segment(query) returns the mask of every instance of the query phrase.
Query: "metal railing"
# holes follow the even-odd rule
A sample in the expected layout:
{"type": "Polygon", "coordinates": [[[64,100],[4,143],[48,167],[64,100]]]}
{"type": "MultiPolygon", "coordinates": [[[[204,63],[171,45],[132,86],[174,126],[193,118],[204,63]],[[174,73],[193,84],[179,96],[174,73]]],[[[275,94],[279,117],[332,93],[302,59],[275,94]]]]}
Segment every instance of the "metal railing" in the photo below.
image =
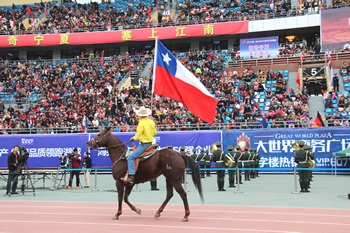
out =
{"type": "MultiPolygon", "coordinates": [[[[160,124],[156,125],[158,131],[188,131],[211,130],[239,130],[262,129],[268,130],[278,128],[309,128],[314,126],[308,119],[303,121],[294,122],[284,121],[274,121],[266,123],[266,129],[260,121],[252,122],[215,123],[211,125],[206,123],[198,124],[160,124]]],[[[25,134],[63,134],[88,133],[97,133],[102,131],[111,124],[107,121],[103,121],[101,125],[97,127],[90,126],[85,129],[85,133],[80,126],[68,127],[55,127],[25,128],[12,128],[0,129],[0,135],[25,134]]],[[[124,125],[120,126],[112,125],[111,132],[136,132],[137,125],[124,125]]],[[[338,125],[335,120],[325,120],[325,127],[342,127],[349,126],[349,121],[341,121],[338,125]]]]}

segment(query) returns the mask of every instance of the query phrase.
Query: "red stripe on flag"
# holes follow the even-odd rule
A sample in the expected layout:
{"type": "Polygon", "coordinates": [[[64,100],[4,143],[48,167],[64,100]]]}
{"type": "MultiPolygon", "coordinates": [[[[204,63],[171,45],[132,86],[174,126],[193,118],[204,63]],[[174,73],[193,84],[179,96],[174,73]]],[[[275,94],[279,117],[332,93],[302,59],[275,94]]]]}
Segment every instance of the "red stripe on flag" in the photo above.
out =
{"type": "Polygon", "coordinates": [[[187,107],[192,114],[209,123],[213,125],[214,121],[215,113],[218,101],[215,97],[209,96],[205,94],[200,90],[195,87],[169,74],[165,68],[157,66],[156,69],[156,76],[154,86],[154,93],[162,95],[170,98],[179,101],[187,107]]]}

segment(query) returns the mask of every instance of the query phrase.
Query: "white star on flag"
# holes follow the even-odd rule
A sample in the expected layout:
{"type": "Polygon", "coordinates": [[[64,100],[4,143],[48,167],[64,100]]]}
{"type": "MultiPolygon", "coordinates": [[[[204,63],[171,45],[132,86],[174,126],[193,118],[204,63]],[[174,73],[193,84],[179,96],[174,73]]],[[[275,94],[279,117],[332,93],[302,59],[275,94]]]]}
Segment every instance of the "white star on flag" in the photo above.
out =
{"type": "Polygon", "coordinates": [[[169,61],[173,60],[169,58],[168,53],[164,54],[166,55],[162,54],[163,58],[163,61],[167,63],[168,67],[169,65],[169,61]]]}

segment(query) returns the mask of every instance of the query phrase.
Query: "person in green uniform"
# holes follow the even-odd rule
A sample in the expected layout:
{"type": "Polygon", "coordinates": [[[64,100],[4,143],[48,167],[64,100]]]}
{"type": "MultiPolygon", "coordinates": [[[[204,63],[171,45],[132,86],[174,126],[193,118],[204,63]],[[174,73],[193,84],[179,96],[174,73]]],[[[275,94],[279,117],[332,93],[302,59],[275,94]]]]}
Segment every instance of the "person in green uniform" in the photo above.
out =
{"type": "Polygon", "coordinates": [[[239,173],[239,177],[235,178],[237,179],[236,183],[244,184],[242,182],[242,169],[241,171],[242,165],[242,161],[243,153],[240,152],[240,146],[238,145],[236,146],[235,147],[236,154],[235,159],[237,166],[237,168],[240,168],[239,173]]]}
{"type": "MultiPolygon", "coordinates": [[[[186,148],[183,146],[181,147],[180,148],[180,153],[183,155],[188,156],[185,151],[186,148]]],[[[183,185],[184,181],[184,177],[183,175],[181,182],[183,185]]]]}
{"type": "MultiPolygon", "coordinates": [[[[305,144],[304,148],[309,158],[311,158],[313,161],[315,157],[313,152],[311,151],[311,147],[309,145],[305,144]]],[[[310,183],[312,176],[312,170],[309,170],[308,172],[307,181],[307,185],[309,189],[310,187],[310,183]]]]}
{"type": "MultiPolygon", "coordinates": [[[[206,166],[205,157],[204,150],[203,147],[200,151],[202,152],[199,154],[199,162],[200,168],[205,168],[206,166]]],[[[205,171],[200,171],[201,178],[205,178],[205,171]]]]}
{"type": "MultiPolygon", "coordinates": [[[[211,168],[212,157],[211,156],[209,153],[209,150],[204,151],[206,152],[205,157],[205,167],[207,168],[211,168]]],[[[207,170],[207,172],[206,176],[208,177],[212,176],[210,174],[210,170],[207,170]]]]}
{"type": "MultiPolygon", "coordinates": [[[[157,187],[157,179],[153,179],[155,180],[150,181],[151,186],[151,190],[154,191],[159,191],[159,189],[157,187]]],[[[156,149],[157,149],[159,145],[157,144],[153,144],[152,146],[156,149]]]]}
{"type": "MultiPolygon", "coordinates": [[[[225,168],[225,163],[227,163],[228,162],[226,156],[225,157],[225,152],[221,150],[221,146],[222,144],[220,141],[215,143],[217,148],[214,152],[213,150],[213,160],[216,164],[215,167],[218,168],[225,168]]],[[[218,170],[217,173],[217,177],[218,191],[226,191],[224,188],[225,171],[223,170],[218,170]]]]}
{"type": "MultiPolygon", "coordinates": [[[[233,147],[234,146],[230,145],[227,147],[228,153],[227,155],[233,162],[229,168],[236,168],[236,164],[235,155],[236,157],[235,153],[237,152],[233,152],[233,147]]],[[[230,170],[228,171],[229,177],[229,187],[237,187],[234,184],[234,179],[236,171],[234,170],[230,170]]]]}
{"type": "MultiPolygon", "coordinates": [[[[304,149],[305,142],[303,141],[298,141],[299,148],[300,149],[295,152],[295,160],[298,165],[298,168],[308,168],[308,156],[305,150],[304,149]]],[[[300,185],[301,189],[301,192],[308,192],[307,181],[308,170],[300,170],[298,172],[300,185]]]]}
{"type": "Polygon", "coordinates": [[[193,149],[192,152],[193,150],[193,155],[192,153],[191,157],[196,163],[198,163],[199,159],[199,155],[197,153],[197,149],[193,149]]]}
{"type": "Polygon", "coordinates": [[[258,172],[259,174],[259,169],[258,171],[259,166],[260,156],[258,152],[257,154],[257,148],[254,148],[254,151],[256,155],[255,158],[255,169],[256,167],[255,173],[255,177],[259,177],[258,172]]]}
{"type": "MultiPolygon", "coordinates": [[[[255,168],[255,161],[256,153],[254,152],[254,148],[250,148],[250,167],[253,169],[255,168]]],[[[255,178],[255,170],[252,170],[250,172],[250,178],[256,179],[255,178]]]]}
{"type": "MultiPolygon", "coordinates": [[[[245,147],[245,151],[242,155],[243,164],[244,168],[250,168],[250,157],[249,148],[247,147],[245,147]]],[[[244,172],[245,180],[250,181],[249,176],[250,170],[245,170],[244,172]]]]}

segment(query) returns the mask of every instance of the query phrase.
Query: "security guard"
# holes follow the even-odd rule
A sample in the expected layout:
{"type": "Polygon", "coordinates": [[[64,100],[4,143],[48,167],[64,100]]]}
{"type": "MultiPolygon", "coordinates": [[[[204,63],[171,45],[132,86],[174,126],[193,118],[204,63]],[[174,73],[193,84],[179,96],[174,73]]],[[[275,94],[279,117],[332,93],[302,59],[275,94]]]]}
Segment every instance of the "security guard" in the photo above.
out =
{"type": "Polygon", "coordinates": [[[235,160],[237,164],[237,168],[240,168],[239,173],[239,177],[237,177],[237,179],[236,183],[244,184],[242,182],[242,172],[241,168],[242,168],[243,153],[240,152],[240,147],[238,144],[235,148],[236,152],[235,160]]]}
{"type": "MultiPolygon", "coordinates": [[[[309,145],[305,144],[304,148],[309,158],[311,158],[313,161],[315,157],[313,152],[311,151],[311,147],[309,145]]],[[[310,187],[310,183],[312,176],[312,170],[309,170],[308,172],[307,181],[307,185],[309,189],[310,187]]]]}
{"type": "MultiPolygon", "coordinates": [[[[181,147],[180,148],[180,153],[183,155],[187,156],[186,152],[185,151],[186,148],[183,146],[181,147]]],[[[181,182],[182,183],[184,183],[184,177],[183,175],[181,182]]]]}
{"type": "MultiPolygon", "coordinates": [[[[227,148],[228,152],[227,156],[233,161],[232,165],[228,168],[236,168],[236,162],[235,157],[236,152],[233,152],[233,146],[231,145],[230,144],[227,148]]],[[[237,187],[234,184],[234,179],[236,171],[234,170],[230,170],[228,171],[229,177],[229,187],[237,187]]]]}
{"type": "MultiPolygon", "coordinates": [[[[206,150],[205,159],[205,167],[207,168],[211,168],[212,157],[211,156],[209,153],[209,150],[206,150]]],[[[211,176],[210,174],[210,170],[207,170],[207,175],[205,176],[209,177],[211,176]]]]}
{"type": "MultiPolygon", "coordinates": [[[[295,160],[298,165],[298,168],[308,168],[308,155],[304,149],[305,142],[303,141],[297,141],[300,149],[294,153],[296,158],[295,160]]],[[[308,191],[307,182],[308,170],[299,170],[298,172],[299,176],[299,180],[301,189],[301,192],[310,192],[308,191]]]]}
{"type": "MultiPolygon", "coordinates": [[[[250,168],[250,157],[249,148],[247,147],[245,147],[245,151],[242,156],[242,157],[244,168],[250,168]]],[[[244,174],[245,176],[245,180],[250,181],[249,177],[250,171],[251,170],[245,170],[244,174]]]]}
{"type": "MultiPolygon", "coordinates": [[[[205,168],[206,166],[205,157],[206,155],[204,154],[204,150],[202,147],[200,151],[202,152],[199,155],[199,162],[200,168],[205,168]]],[[[201,178],[205,178],[205,171],[200,171],[201,178]]]]}
{"type": "MultiPolygon", "coordinates": [[[[157,178],[155,179],[150,181],[151,186],[151,190],[154,191],[158,191],[159,189],[157,187],[157,178]]],[[[156,149],[157,149],[159,145],[157,144],[153,144],[152,146],[156,149]]]]}
{"type": "MultiPolygon", "coordinates": [[[[215,167],[218,168],[225,168],[225,163],[227,163],[228,162],[226,156],[225,157],[225,152],[221,150],[221,145],[223,144],[219,141],[220,142],[216,142],[217,150],[213,151],[213,160],[216,164],[215,167]]],[[[217,177],[218,191],[227,191],[222,187],[224,187],[225,171],[223,170],[218,170],[217,173],[217,177]]]]}
{"type": "Polygon", "coordinates": [[[257,154],[257,148],[254,148],[254,151],[256,155],[255,158],[255,169],[256,167],[255,173],[255,177],[259,177],[258,175],[259,169],[258,171],[259,166],[260,156],[258,152],[257,154]]]}

